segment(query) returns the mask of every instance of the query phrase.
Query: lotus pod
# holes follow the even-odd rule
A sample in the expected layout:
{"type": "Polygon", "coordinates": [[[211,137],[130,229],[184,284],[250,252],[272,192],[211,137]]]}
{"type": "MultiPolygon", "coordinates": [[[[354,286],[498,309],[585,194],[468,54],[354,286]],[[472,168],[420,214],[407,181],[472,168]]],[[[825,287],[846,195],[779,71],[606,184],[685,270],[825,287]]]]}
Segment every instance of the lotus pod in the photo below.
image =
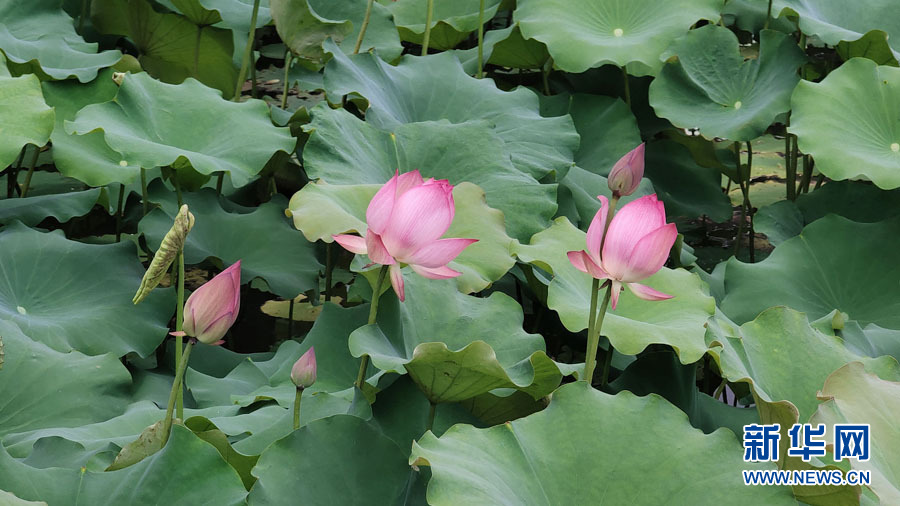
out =
{"type": "Polygon", "coordinates": [[[188,210],[188,205],[182,205],[175,219],[172,227],[163,239],[160,246],[142,279],[141,284],[133,300],[133,304],[138,304],[157,286],[184,245],[188,234],[194,225],[195,218],[188,210]]]}

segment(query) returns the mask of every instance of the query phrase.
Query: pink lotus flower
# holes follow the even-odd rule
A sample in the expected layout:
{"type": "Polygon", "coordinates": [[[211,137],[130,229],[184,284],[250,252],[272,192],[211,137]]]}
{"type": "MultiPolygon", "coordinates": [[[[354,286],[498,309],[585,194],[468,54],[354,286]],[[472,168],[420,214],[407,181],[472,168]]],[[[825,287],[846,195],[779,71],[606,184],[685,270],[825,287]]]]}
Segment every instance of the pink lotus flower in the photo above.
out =
{"type": "Polygon", "coordinates": [[[619,196],[627,196],[632,194],[639,185],[644,173],[644,158],[645,144],[641,143],[640,145],[622,157],[614,166],[611,170],[607,178],[609,187],[613,194],[619,196]]]}
{"type": "Polygon", "coordinates": [[[295,363],[292,368],[290,376],[293,383],[299,388],[307,388],[315,383],[317,374],[317,363],[313,346],[308,351],[303,354],[295,363]]]}
{"type": "Polygon", "coordinates": [[[184,334],[193,337],[206,344],[222,344],[221,339],[236,320],[240,307],[240,269],[241,261],[239,260],[193,292],[188,299],[184,307],[184,334]]]}
{"type": "Polygon", "coordinates": [[[453,186],[446,180],[423,179],[418,170],[402,174],[396,173],[376,194],[370,202],[366,212],[367,228],[365,238],[351,235],[333,235],[334,240],[348,250],[357,254],[367,254],[373,263],[390,266],[391,283],[400,300],[405,300],[401,264],[407,264],[417,273],[429,279],[444,279],[458,277],[461,273],[446,266],[469,245],[477,239],[449,238],[440,238],[448,229],[454,218],[455,208],[452,192],[453,186]]]}
{"type": "Polygon", "coordinates": [[[604,231],[608,210],[608,199],[603,196],[598,196],[602,204],[588,229],[586,241],[587,247],[586,251],[568,251],[568,257],[573,266],[597,279],[608,279],[612,282],[611,302],[614,310],[621,290],[624,284],[638,297],[645,300],[664,300],[673,297],[637,282],[652,275],[661,269],[677,236],[676,225],[666,223],[664,204],[654,194],[642,197],[625,205],[614,216],[604,239],[604,231]]]}

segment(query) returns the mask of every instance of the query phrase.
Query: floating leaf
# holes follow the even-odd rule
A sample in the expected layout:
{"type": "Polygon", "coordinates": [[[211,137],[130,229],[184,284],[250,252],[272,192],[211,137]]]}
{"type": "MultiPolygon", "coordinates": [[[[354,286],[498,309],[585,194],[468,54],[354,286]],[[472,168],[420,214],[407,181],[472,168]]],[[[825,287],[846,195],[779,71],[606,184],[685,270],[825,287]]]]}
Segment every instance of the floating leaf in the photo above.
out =
{"type": "Polygon", "coordinates": [[[67,132],[83,135],[101,129],[110,147],[123,154],[124,159],[145,168],[164,166],[186,162],[199,173],[209,175],[218,172],[228,172],[235,187],[245,184],[263,168],[270,157],[279,151],[292,152],[296,141],[290,136],[289,129],[276,127],[271,124],[267,108],[262,101],[252,100],[241,103],[227,102],[215,91],[192,79],[176,86],[156,81],[145,73],[127,75],[114,100],[110,102],[88,105],[79,112],[74,121],[66,124],[67,132]],[[143,105],[146,96],[154,96],[155,107],[152,111],[143,105]]]}
{"type": "Polygon", "coordinates": [[[877,66],[873,61],[863,58],[853,58],[828,75],[821,83],[800,82],[792,98],[792,113],[790,131],[798,136],[798,149],[815,157],[816,168],[823,174],[835,180],[864,178],[870,180],[882,189],[900,188],[900,124],[897,120],[896,109],[900,99],[900,69],[886,66],[877,66]]]}
{"type": "Polygon", "coordinates": [[[626,68],[631,75],[654,75],[662,65],[661,54],[672,41],[684,34],[698,21],[704,19],[716,21],[720,16],[721,1],[715,0],[676,0],[659,3],[653,0],[634,0],[625,5],[616,0],[520,0],[514,13],[514,18],[525,38],[538,40],[546,44],[556,66],[567,72],[578,73],[609,63],[626,68]]]}
{"type": "MultiPolygon", "coordinates": [[[[198,264],[209,258],[219,259],[226,266],[242,259],[242,283],[248,283],[257,277],[265,279],[271,293],[288,298],[318,286],[318,272],[324,268],[316,259],[314,246],[293,230],[283,213],[286,203],[283,197],[278,197],[253,209],[244,209],[239,212],[229,212],[224,209],[214,190],[207,188],[195,193],[185,193],[183,199],[197,219],[187,239],[185,249],[185,263],[198,264]],[[261,248],[260,244],[279,244],[278,248],[261,248]]],[[[156,249],[173,221],[177,208],[174,195],[160,183],[150,188],[150,199],[163,204],[140,221],[139,231],[146,234],[149,247],[156,249]]]]}
{"type": "MultiPolygon", "coordinates": [[[[455,280],[461,292],[467,293],[480,291],[501,277],[513,266],[514,260],[508,251],[512,240],[505,232],[502,213],[485,205],[483,191],[475,185],[463,183],[454,188],[453,193],[456,212],[454,220],[445,236],[479,239],[449,263],[450,267],[464,273],[455,280]]],[[[355,232],[364,235],[366,230],[365,215],[369,202],[378,189],[379,185],[332,185],[320,183],[307,185],[291,199],[290,210],[296,227],[311,241],[322,240],[332,243],[332,235],[355,232]]]]}
{"type": "MultiPolygon", "coordinates": [[[[706,353],[707,347],[704,338],[706,321],[715,311],[715,300],[708,295],[708,288],[698,276],[685,270],[664,268],[642,283],[675,297],[662,301],[646,301],[639,299],[626,289],[621,295],[617,309],[608,311],[602,326],[602,335],[607,336],[618,352],[635,356],[651,344],[667,344],[676,350],[683,364],[696,362],[706,353]]],[[[548,307],[557,312],[563,325],[572,332],[578,332],[586,328],[591,296],[592,277],[573,268],[567,257],[567,251],[585,249],[585,233],[577,229],[564,218],[558,218],[550,228],[534,236],[530,245],[516,245],[512,251],[519,259],[552,273],[554,277],[548,288],[548,307]]]]}
{"type": "Polygon", "coordinates": [[[504,67],[527,69],[542,69],[550,57],[546,45],[536,40],[524,38],[517,24],[502,30],[490,30],[484,34],[484,45],[492,45],[491,53],[484,53],[487,63],[504,67]]]}
{"type": "Polygon", "coordinates": [[[112,472],[90,472],[82,470],[55,468],[37,469],[12,458],[0,447],[0,466],[5,470],[0,475],[0,488],[11,491],[20,497],[31,500],[44,500],[51,504],[70,504],[73,497],[86,504],[99,505],[144,504],[157,502],[171,504],[182,502],[215,504],[224,506],[245,504],[246,491],[237,472],[225,462],[214,448],[180,425],[175,425],[169,442],[161,451],[128,468],[112,472]]]}
{"type": "MultiPolygon", "coordinates": [[[[42,147],[48,140],[53,127],[54,112],[44,101],[37,76],[31,75],[13,78],[3,74],[4,68],[2,54],[0,54],[0,166],[5,167],[15,162],[23,147],[30,143],[42,147]]],[[[0,18],[2,18],[2,9],[0,9],[0,18]]]]}
{"type": "Polygon", "coordinates": [[[32,73],[55,79],[67,79],[74,76],[81,82],[88,82],[95,78],[99,69],[114,65],[123,55],[118,51],[104,51],[97,54],[97,43],[87,43],[76,33],[72,18],[61,9],[59,0],[32,0],[27,2],[3,1],[0,5],[0,17],[3,21],[0,31],[0,48],[9,61],[14,72],[19,74],[32,73]]]}
{"type": "Polygon", "coordinates": [[[174,310],[172,290],[157,290],[138,306],[131,305],[131,299],[143,273],[143,268],[134,253],[134,246],[126,243],[107,245],[90,245],[68,240],[60,232],[40,233],[16,223],[6,226],[0,234],[0,262],[4,267],[0,272],[0,314],[19,325],[28,336],[62,352],[75,350],[92,355],[112,353],[118,357],[132,351],[144,357],[152,352],[168,332],[167,323],[174,310]]]}
{"type": "Polygon", "coordinates": [[[322,45],[326,39],[331,38],[340,42],[352,29],[352,24],[348,21],[333,20],[322,17],[309,5],[308,0],[270,0],[272,17],[280,37],[288,48],[298,57],[304,59],[318,61],[324,57],[322,45]]]}
{"type": "Polygon", "coordinates": [[[699,128],[700,134],[709,139],[719,137],[737,141],[753,140],[763,134],[778,115],[789,110],[791,93],[800,79],[797,70],[806,58],[791,36],[772,30],[762,30],[760,37],[759,58],[745,61],[741,55],[738,39],[731,30],[714,25],[708,25],[691,31],[684,37],[675,42],[667,52],[677,56],[677,60],[665,66],[650,86],[650,103],[657,114],[670,120],[681,128],[699,128]]]}
{"type": "Polygon", "coordinates": [[[810,423],[826,425],[825,441],[834,441],[834,425],[840,423],[864,423],[870,426],[871,459],[863,463],[850,459],[850,466],[855,469],[861,468],[872,473],[872,484],[868,486],[878,497],[883,505],[900,502],[900,473],[896,468],[896,456],[900,450],[900,438],[896,430],[895,420],[891,414],[900,411],[900,382],[886,381],[873,374],[868,373],[860,362],[851,362],[828,376],[818,398],[826,402],[819,405],[818,410],[812,418],[810,423]]]}
{"type": "Polygon", "coordinates": [[[484,299],[458,293],[452,280],[429,280],[407,271],[405,275],[406,302],[400,304],[392,292],[387,292],[380,304],[378,325],[366,325],[350,334],[349,349],[354,356],[369,355],[373,365],[386,372],[407,373],[432,402],[454,402],[471,398],[497,388],[512,388],[524,391],[537,399],[552,391],[560,382],[562,375],[553,361],[546,356],[542,337],[522,331],[522,314],[517,302],[504,294],[496,292],[484,299]]]}
{"type": "Polygon", "coordinates": [[[723,312],[737,323],[749,321],[766,308],[778,305],[785,305],[807,313],[813,319],[821,317],[836,309],[848,314],[850,319],[865,325],[873,323],[886,328],[900,329],[900,314],[895,310],[900,301],[896,278],[884,274],[895,270],[895,263],[891,257],[882,253],[900,248],[900,220],[895,218],[878,223],[856,223],[835,215],[828,215],[807,226],[799,235],[780,244],[767,259],[754,264],[746,264],[733,258],[728,261],[725,273],[725,297],[721,304],[723,312]]]}
{"type": "Polygon", "coordinates": [[[743,463],[739,443],[730,431],[722,430],[706,435],[688,424],[684,413],[656,395],[639,398],[626,391],[613,396],[592,389],[581,381],[560,387],[546,410],[499,426],[482,429],[460,424],[451,428],[439,439],[429,432],[414,444],[410,463],[431,466],[433,475],[428,488],[428,502],[434,505],[469,504],[554,504],[603,503],[647,505],[665,503],[796,504],[788,487],[747,487],[742,483],[741,469],[769,469],[771,464],[743,463]],[[572,476],[584,476],[589,469],[589,477],[577,487],[570,487],[572,476]],[[715,487],[706,486],[710,479],[716,483],[715,487]],[[648,467],[648,458],[656,463],[648,467]]]}
{"type": "Polygon", "coordinates": [[[454,54],[441,54],[424,57],[404,56],[396,66],[389,65],[372,55],[347,56],[332,47],[334,57],[326,66],[324,83],[331,102],[346,94],[357,93],[369,101],[365,119],[378,128],[396,130],[401,124],[445,120],[453,124],[467,124],[485,121],[492,131],[503,140],[506,152],[517,169],[539,179],[554,171],[562,176],[572,163],[572,155],[579,142],[569,117],[543,118],[539,115],[538,97],[532,91],[521,87],[509,92],[501,91],[490,79],[476,79],[467,75],[454,54]]]}
{"type": "Polygon", "coordinates": [[[0,379],[0,438],[11,433],[53,427],[74,427],[99,421],[118,415],[126,408],[130,377],[126,368],[115,358],[109,355],[90,357],[76,351],[61,353],[29,338],[12,322],[0,319],[0,334],[3,338],[6,356],[0,379]]]}
{"type": "Polygon", "coordinates": [[[252,474],[259,479],[248,499],[250,505],[278,505],[296,502],[314,504],[391,504],[397,501],[406,489],[409,469],[405,461],[406,453],[370,423],[353,416],[339,415],[312,422],[273,444],[261,456],[252,474]]]}
{"type": "MultiPolygon", "coordinates": [[[[361,52],[367,52],[374,49],[379,57],[389,62],[393,61],[400,57],[403,51],[399,35],[390,11],[387,7],[378,2],[373,2],[365,35],[359,50],[361,52]]],[[[343,0],[339,2],[328,0],[308,0],[309,4],[319,15],[332,20],[348,20],[352,25],[352,29],[339,44],[341,49],[348,54],[352,53],[365,17],[367,0],[343,0]]]]}

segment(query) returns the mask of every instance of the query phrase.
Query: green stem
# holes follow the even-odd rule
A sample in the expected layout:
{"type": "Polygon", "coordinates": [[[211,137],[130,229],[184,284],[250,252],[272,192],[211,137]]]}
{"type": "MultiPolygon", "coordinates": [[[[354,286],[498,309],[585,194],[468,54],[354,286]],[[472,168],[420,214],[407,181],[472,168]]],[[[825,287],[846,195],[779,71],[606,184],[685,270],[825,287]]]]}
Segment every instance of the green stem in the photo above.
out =
{"type": "Polygon", "coordinates": [[[300,428],[300,415],[301,399],[304,388],[302,387],[297,387],[295,397],[294,403],[293,418],[293,429],[296,430],[300,428]]]}
{"type": "Polygon", "coordinates": [[[199,73],[200,49],[202,33],[202,27],[199,25],[197,25],[197,31],[196,35],[194,52],[193,69],[193,77],[199,80],[199,73]]]}
{"type": "Polygon", "coordinates": [[[800,188],[799,192],[804,193],[808,193],[810,181],[811,181],[813,170],[814,165],[809,155],[803,155],[802,159],[803,161],[803,172],[800,184],[800,188]]]}
{"type": "Polygon", "coordinates": [[[432,431],[436,412],[436,403],[430,402],[429,412],[428,417],[426,424],[426,431],[432,431]]]}
{"type": "MultiPolygon", "coordinates": [[[[476,77],[480,79],[483,77],[483,48],[484,26],[484,22],[485,0],[480,0],[479,13],[478,41],[477,58],[477,72],[476,77]]],[[[545,84],[545,90],[546,88],[546,82],[545,84]]]]}
{"type": "MultiPolygon", "coordinates": [[[[599,343],[600,332],[611,295],[612,288],[612,284],[608,282],[605,296],[597,314],[593,330],[588,337],[588,343],[586,351],[586,357],[584,379],[591,384],[596,364],[596,356],[599,343]]],[[[612,345],[610,342],[610,354],[612,350],[612,345]]],[[[592,295],[592,301],[596,299],[592,295]]],[[[598,280],[594,280],[596,285],[598,280]]]]}
{"type": "MultiPolygon", "coordinates": [[[[177,299],[176,314],[176,332],[183,332],[184,313],[183,315],[184,297],[185,266],[183,249],[178,252],[178,282],[176,295],[177,299]]],[[[177,393],[177,418],[183,418],[183,389],[179,389],[177,393]]],[[[180,364],[180,357],[183,344],[183,336],[176,336],[176,362],[180,364]]]]}
{"type": "Polygon", "coordinates": [[[431,31],[431,26],[433,15],[433,10],[434,0],[427,0],[426,13],[426,21],[421,54],[422,56],[426,56],[428,51],[430,35],[431,31]]]}
{"type": "Polygon", "coordinates": [[[222,171],[217,174],[216,191],[217,195],[221,197],[223,183],[224,179],[224,171],[222,171]]]}
{"type": "Polygon", "coordinates": [[[288,93],[293,86],[289,86],[289,71],[292,60],[293,55],[291,51],[287,50],[285,53],[284,83],[283,90],[283,94],[281,102],[281,108],[286,109],[288,93]]]}
{"type": "Polygon", "coordinates": [[[291,298],[289,303],[288,326],[288,339],[293,339],[293,322],[294,318],[293,318],[295,299],[291,298]]]}
{"type": "Polygon", "coordinates": [[[753,219],[753,211],[749,193],[751,181],[752,169],[752,158],[753,154],[751,141],[746,141],[746,144],[748,152],[747,159],[748,161],[747,165],[746,178],[743,190],[744,206],[749,217],[749,255],[751,263],[755,262],[755,235],[753,219]]]}
{"type": "MultiPolygon", "coordinates": [[[[588,326],[588,338],[585,356],[585,367],[583,379],[591,383],[594,367],[588,364],[593,364],[593,360],[589,358],[592,355],[591,350],[596,348],[596,346],[592,347],[592,340],[594,333],[594,329],[596,322],[596,311],[598,303],[600,280],[595,278],[592,281],[588,326]]],[[[595,357],[596,351],[593,352],[595,357]]]]}
{"type": "Polygon", "coordinates": [[[766,20],[763,29],[768,29],[770,24],[770,21],[772,13],[772,6],[773,2],[774,1],[770,0],[768,2],[768,6],[766,20]]]}
{"type": "Polygon", "coordinates": [[[326,243],[326,256],[325,279],[325,287],[324,300],[330,302],[331,296],[333,273],[333,243],[326,243]]]}
{"type": "Polygon", "coordinates": [[[785,155],[786,177],[786,196],[789,201],[792,201],[796,199],[796,165],[792,161],[791,157],[792,135],[786,133],[785,142],[785,155]]]}
{"type": "Polygon", "coordinates": [[[623,75],[624,89],[625,101],[629,108],[631,107],[631,95],[630,90],[629,77],[626,69],[623,65],[621,68],[623,75]]]}
{"type": "Polygon", "coordinates": [[[250,24],[250,31],[248,35],[247,45],[242,58],[242,62],[232,100],[236,102],[240,101],[242,87],[245,80],[253,49],[260,0],[254,0],[250,24]]]}
{"type": "Polygon", "coordinates": [[[551,95],[551,91],[549,85],[549,76],[552,70],[553,61],[552,58],[548,58],[541,70],[542,85],[545,96],[551,95]]]}
{"type": "Polygon", "coordinates": [[[604,356],[604,363],[601,375],[601,380],[599,388],[602,390],[608,385],[609,374],[611,366],[611,361],[614,354],[614,348],[611,342],[609,342],[608,349],[604,356]]]}
{"type": "MultiPolygon", "coordinates": [[[[390,266],[384,265],[380,269],[378,275],[373,291],[372,300],[367,324],[371,325],[376,323],[378,303],[380,298],[381,289],[390,266]]],[[[369,358],[368,354],[362,356],[360,367],[355,385],[357,388],[361,388],[365,380],[366,371],[368,366],[369,358]]]]}
{"type": "MultiPolygon", "coordinates": [[[[735,240],[734,256],[737,257],[740,251],[746,215],[745,200],[742,200],[741,205],[741,215],[735,240]]],[[[733,147],[735,152],[736,176],[743,197],[744,189],[744,180],[740,157],[740,142],[734,142],[733,147]]]]}
{"type": "Polygon", "coordinates": [[[361,25],[360,30],[356,42],[354,46],[353,54],[358,54],[362,44],[369,23],[374,1],[375,0],[368,0],[366,9],[363,21],[361,25]]]}
{"type": "Polygon", "coordinates": [[[817,176],[816,184],[814,186],[814,190],[816,190],[820,188],[824,182],[825,180],[825,175],[821,173],[817,176]]]}
{"type": "Polygon", "coordinates": [[[35,146],[35,150],[33,156],[31,157],[29,166],[25,181],[23,185],[20,197],[25,198],[28,192],[35,168],[40,151],[40,147],[35,146]]]}
{"type": "Polygon", "coordinates": [[[78,33],[82,35],[85,20],[89,14],[91,4],[91,0],[82,0],[82,5],[81,14],[79,18],[78,29],[78,33]]]}
{"type": "Polygon", "coordinates": [[[142,202],[143,216],[147,215],[149,211],[149,202],[147,186],[147,171],[142,167],[140,172],[141,178],[142,202]]]}
{"type": "Polygon", "coordinates": [[[175,403],[177,397],[177,393],[181,391],[181,386],[184,373],[187,367],[191,351],[195,342],[195,339],[190,339],[179,363],[174,379],[167,405],[167,409],[163,427],[164,441],[168,439],[171,430],[175,403]]]}
{"type": "Polygon", "coordinates": [[[120,242],[122,229],[123,208],[124,204],[125,186],[123,183],[120,183],[119,188],[119,193],[117,201],[116,222],[116,243],[120,242]]]}

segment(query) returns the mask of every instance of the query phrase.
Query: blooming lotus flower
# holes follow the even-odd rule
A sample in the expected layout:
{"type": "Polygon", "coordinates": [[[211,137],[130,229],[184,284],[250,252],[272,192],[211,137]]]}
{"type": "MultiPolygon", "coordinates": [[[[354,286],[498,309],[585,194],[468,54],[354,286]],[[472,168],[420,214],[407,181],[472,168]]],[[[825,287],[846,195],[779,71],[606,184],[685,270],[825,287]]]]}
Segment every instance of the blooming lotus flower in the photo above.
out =
{"type": "Polygon", "coordinates": [[[454,218],[455,208],[452,192],[453,186],[446,180],[423,179],[418,170],[402,174],[396,173],[376,194],[370,202],[366,212],[367,230],[364,238],[352,235],[333,235],[334,240],[348,250],[357,254],[367,254],[373,263],[390,266],[391,283],[400,300],[405,300],[401,264],[407,264],[417,273],[429,279],[444,279],[458,277],[461,273],[446,266],[469,245],[478,241],[474,239],[452,238],[440,238],[448,229],[454,218]]]}
{"type": "Polygon", "coordinates": [[[308,351],[303,354],[295,363],[292,368],[290,376],[293,383],[299,388],[307,388],[316,382],[317,366],[314,347],[311,347],[308,351]]]}
{"type": "Polygon", "coordinates": [[[661,269],[677,236],[676,225],[666,223],[664,204],[654,194],[642,197],[623,206],[611,221],[608,231],[604,231],[608,210],[608,199],[602,195],[597,198],[603,203],[589,227],[586,239],[587,250],[581,251],[568,251],[568,257],[573,266],[597,279],[608,279],[612,284],[611,298],[612,308],[616,307],[620,291],[625,285],[638,297],[645,300],[664,300],[673,297],[638,282],[652,275],[661,269]]]}
{"type": "Polygon", "coordinates": [[[610,172],[607,179],[609,187],[613,194],[619,196],[627,196],[632,194],[639,185],[644,173],[644,158],[645,144],[642,143],[618,160],[610,172]]]}
{"type": "Polygon", "coordinates": [[[240,269],[241,261],[239,260],[196,290],[190,296],[184,306],[184,334],[193,337],[206,344],[221,344],[221,339],[236,320],[240,306],[240,269]]]}

